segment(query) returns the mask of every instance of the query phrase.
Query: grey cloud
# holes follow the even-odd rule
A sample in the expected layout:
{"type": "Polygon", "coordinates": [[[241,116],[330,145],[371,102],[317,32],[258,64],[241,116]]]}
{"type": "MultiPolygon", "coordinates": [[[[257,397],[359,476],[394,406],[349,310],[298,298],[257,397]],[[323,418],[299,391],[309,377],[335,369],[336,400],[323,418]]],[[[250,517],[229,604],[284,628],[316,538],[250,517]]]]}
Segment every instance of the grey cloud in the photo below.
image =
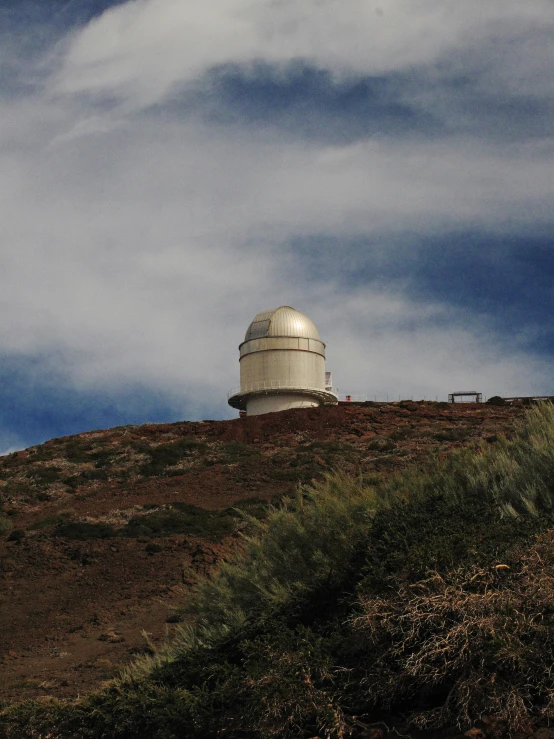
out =
{"type": "MultiPolygon", "coordinates": [[[[201,412],[207,398],[221,397],[220,414],[226,414],[225,391],[238,377],[237,346],[252,315],[265,306],[290,303],[312,316],[329,342],[330,362],[341,382],[361,389],[433,395],[464,379],[460,360],[484,390],[542,388],[550,372],[541,359],[503,342],[490,328],[469,323],[465,311],[406,296],[399,282],[384,289],[337,283],[330,272],[313,279],[308,260],[294,246],[294,238],[324,233],[342,241],[360,233],[391,251],[399,234],[445,232],[454,225],[472,223],[503,232],[552,224],[551,144],[540,140],[521,147],[476,140],[469,134],[417,141],[401,136],[330,144],[320,139],[292,140],[286,131],[262,126],[256,129],[209,120],[193,110],[184,119],[177,110],[151,106],[168,98],[186,73],[194,83],[219,59],[242,62],[271,33],[262,16],[265,7],[222,1],[221,14],[208,22],[200,3],[190,9],[201,30],[194,48],[206,41],[206,51],[193,63],[176,48],[183,11],[162,15],[149,35],[146,20],[167,6],[159,0],[113,10],[70,39],[67,56],[61,47],[62,72],[53,71],[41,90],[22,93],[10,102],[0,135],[1,244],[0,294],[6,318],[0,327],[0,348],[4,353],[53,354],[69,383],[81,388],[119,387],[131,381],[165,389],[192,414],[201,412]],[[230,13],[244,34],[229,38],[223,21],[230,13]],[[106,105],[106,93],[124,101],[123,107],[106,105]],[[107,48],[93,43],[109,30],[107,48]],[[154,64],[149,77],[143,80],[144,62],[154,64]],[[253,27],[263,29],[252,42],[253,27]],[[166,25],[176,21],[175,35],[166,25]],[[214,44],[211,23],[217,24],[214,44]]],[[[326,47],[301,22],[291,37],[292,54],[319,57],[331,68],[360,66],[368,61],[359,50],[344,50],[343,30],[324,24],[326,47]]],[[[420,45],[418,59],[433,57],[456,36],[437,8],[423,3],[437,37],[420,45]]],[[[394,50],[409,33],[388,25],[391,46],[385,66],[394,67],[394,50]]],[[[277,55],[277,42],[268,46],[269,63],[277,55]]],[[[287,39],[282,16],[278,39],[287,39]]]]}
{"type": "Polygon", "coordinates": [[[269,65],[263,59],[245,64],[228,64],[216,66],[194,83],[186,83],[180,93],[175,92],[162,109],[171,104],[176,115],[202,114],[209,120],[228,125],[247,125],[278,129],[290,137],[326,143],[343,144],[374,137],[443,139],[453,136],[469,135],[479,140],[516,142],[553,136],[554,80],[551,73],[554,63],[554,32],[553,28],[526,30],[511,37],[493,37],[480,44],[469,44],[467,48],[447,51],[432,62],[372,75],[360,72],[338,77],[328,68],[317,68],[303,58],[269,65]]]}
{"type": "MultiPolygon", "coordinates": [[[[125,4],[97,18],[71,40],[57,77],[56,89],[61,93],[88,93],[119,97],[124,105],[133,109],[162,102],[179,86],[196,80],[208,70],[226,64],[248,65],[258,60],[280,65],[299,59],[317,69],[330,70],[337,79],[364,76],[376,77],[433,65],[469,51],[477,59],[504,57],[506,48],[521,55],[509,68],[517,66],[520,71],[510,75],[517,88],[531,75],[536,78],[536,65],[545,72],[544,57],[552,56],[547,42],[554,29],[554,8],[548,0],[529,0],[524,4],[511,0],[491,0],[487,3],[443,1],[439,6],[432,0],[391,0],[382,14],[376,13],[379,4],[356,0],[338,6],[335,1],[304,0],[296,3],[274,3],[269,0],[252,4],[244,0],[200,0],[181,6],[167,0],[144,0],[125,4]]],[[[498,64],[496,73],[506,77],[506,69],[498,64]]]]}

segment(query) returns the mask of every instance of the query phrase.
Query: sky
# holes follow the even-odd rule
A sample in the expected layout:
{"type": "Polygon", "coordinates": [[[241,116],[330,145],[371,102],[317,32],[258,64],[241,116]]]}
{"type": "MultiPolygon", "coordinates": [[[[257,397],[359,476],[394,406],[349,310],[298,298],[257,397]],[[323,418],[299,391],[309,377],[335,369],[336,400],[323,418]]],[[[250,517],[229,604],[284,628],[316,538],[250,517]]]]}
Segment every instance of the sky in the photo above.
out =
{"type": "Polygon", "coordinates": [[[504,396],[554,393],[554,332],[552,319],[554,262],[554,3],[549,0],[190,0],[0,0],[0,454],[71,433],[132,423],[234,418],[238,413],[226,405],[227,391],[239,383],[238,345],[257,311],[289,304],[311,317],[327,345],[327,366],[340,393],[379,398],[447,399],[447,393],[464,388],[504,396]]]}

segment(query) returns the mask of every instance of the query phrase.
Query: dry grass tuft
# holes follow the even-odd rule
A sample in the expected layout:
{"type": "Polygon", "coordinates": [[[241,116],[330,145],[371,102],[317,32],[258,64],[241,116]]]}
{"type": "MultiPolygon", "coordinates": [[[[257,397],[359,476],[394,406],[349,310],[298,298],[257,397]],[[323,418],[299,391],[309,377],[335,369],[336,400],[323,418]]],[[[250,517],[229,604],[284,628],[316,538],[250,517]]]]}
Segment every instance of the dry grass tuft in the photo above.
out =
{"type": "Polygon", "coordinates": [[[401,701],[410,701],[415,705],[431,697],[443,696],[440,702],[427,710],[412,710],[411,722],[419,728],[432,729],[451,724],[466,727],[491,714],[514,731],[524,729],[533,717],[554,719],[554,529],[539,537],[533,546],[521,552],[510,567],[501,562],[488,568],[473,567],[443,575],[437,573],[415,584],[402,586],[394,596],[384,598],[366,597],[361,600],[362,614],[352,620],[353,629],[367,642],[368,652],[373,660],[364,681],[369,703],[389,708],[401,701]]]}

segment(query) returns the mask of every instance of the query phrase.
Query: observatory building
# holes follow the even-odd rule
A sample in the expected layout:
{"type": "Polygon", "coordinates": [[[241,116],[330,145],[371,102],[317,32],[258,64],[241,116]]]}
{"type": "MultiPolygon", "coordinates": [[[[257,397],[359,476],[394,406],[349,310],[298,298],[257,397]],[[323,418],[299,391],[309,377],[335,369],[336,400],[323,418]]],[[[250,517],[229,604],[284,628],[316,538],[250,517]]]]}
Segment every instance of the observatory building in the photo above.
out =
{"type": "Polygon", "coordinates": [[[331,392],[331,381],[326,381],[325,362],[325,347],[314,324],[308,317],[289,306],[283,306],[258,313],[247,329],[244,342],[239,346],[240,356],[240,387],[229,394],[228,402],[233,407],[246,412],[248,416],[273,412],[294,408],[337,404],[337,396],[331,392]]]}

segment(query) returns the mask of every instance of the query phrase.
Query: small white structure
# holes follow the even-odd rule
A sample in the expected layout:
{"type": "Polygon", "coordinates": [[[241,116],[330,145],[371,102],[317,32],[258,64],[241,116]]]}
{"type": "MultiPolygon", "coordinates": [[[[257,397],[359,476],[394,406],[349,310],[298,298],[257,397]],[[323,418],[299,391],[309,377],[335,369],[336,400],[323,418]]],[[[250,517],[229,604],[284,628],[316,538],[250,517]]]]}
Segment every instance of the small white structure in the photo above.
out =
{"type": "Polygon", "coordinates": [[[294,408],[337,404],[337,396],[330,391],[326,378],[325,365],[325,347],[314,324],[308,317],[288,305],[257,314],[247,330],[244,342],[239,346],[240,356],[240,387],[229,393],[228,401],[231,406],[243,411],[248,415],[257,415],[294,408]]]}

